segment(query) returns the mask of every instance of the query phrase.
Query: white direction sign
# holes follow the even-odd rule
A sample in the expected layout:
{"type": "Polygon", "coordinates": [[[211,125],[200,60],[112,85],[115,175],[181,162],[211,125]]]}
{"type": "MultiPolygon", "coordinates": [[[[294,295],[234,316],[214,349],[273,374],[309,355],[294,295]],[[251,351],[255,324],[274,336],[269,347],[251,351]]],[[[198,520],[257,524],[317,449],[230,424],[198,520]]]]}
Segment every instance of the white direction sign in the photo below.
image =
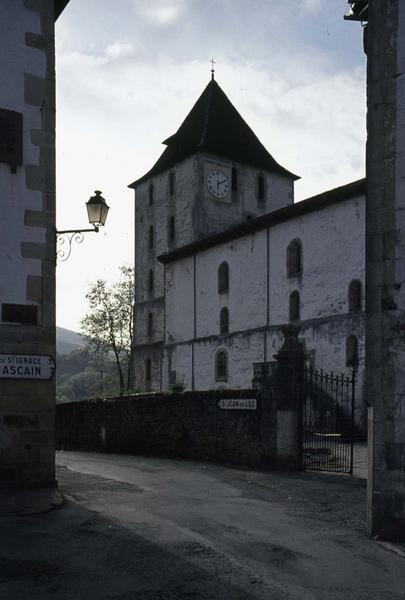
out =
{"type": "Polygon", "coordinates": [[[221,399],[218,405],[221,409],[228,409],[247,410],[257,410],[257,399],[221,399]]]}
{"type": "Polygon", "coordinates": [[[35,355],[0,354],[0,378],[21,379],[48,380],[53,376],[56,366],[52,356],[35,355]]]}

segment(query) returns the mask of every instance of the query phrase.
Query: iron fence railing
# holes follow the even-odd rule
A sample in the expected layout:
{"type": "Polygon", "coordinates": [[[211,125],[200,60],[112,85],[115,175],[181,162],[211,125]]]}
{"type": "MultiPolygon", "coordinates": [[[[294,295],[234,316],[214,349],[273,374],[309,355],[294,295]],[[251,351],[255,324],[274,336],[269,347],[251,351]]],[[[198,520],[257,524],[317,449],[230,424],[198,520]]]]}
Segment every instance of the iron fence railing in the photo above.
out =
{"type": "Polygon", "coordinates": [[[306,469],[338,472],[353,473],[353,446],[355,389],[356,377],[354,371],[350,376],[321,370],[316,370],[312,367],[305,367],[303,371],[302,386],[302,416],[303,464],[306,469]]]}

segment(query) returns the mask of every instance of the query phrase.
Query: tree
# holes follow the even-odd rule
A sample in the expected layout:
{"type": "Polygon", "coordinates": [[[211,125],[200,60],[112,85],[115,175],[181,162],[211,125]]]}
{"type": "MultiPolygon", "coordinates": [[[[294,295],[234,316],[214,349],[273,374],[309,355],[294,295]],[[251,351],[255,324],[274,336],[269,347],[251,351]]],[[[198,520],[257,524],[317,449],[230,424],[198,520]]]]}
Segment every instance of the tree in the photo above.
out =
{"type": "Polygon", "coordinates": [[[127,266],[120,267],[121,276],[119,280],[109,285],[105,280],[98,280],[90,285],[90,288],[86,296],[89,304],[89,313],[81,320],[81,331],[85,338],[88,351],[96,365],[105,362],[109,357],[113,357],[115,363],[120,395],[131,388],[131,354],[133,339],[134,287],[134,268],[127,266]]]}

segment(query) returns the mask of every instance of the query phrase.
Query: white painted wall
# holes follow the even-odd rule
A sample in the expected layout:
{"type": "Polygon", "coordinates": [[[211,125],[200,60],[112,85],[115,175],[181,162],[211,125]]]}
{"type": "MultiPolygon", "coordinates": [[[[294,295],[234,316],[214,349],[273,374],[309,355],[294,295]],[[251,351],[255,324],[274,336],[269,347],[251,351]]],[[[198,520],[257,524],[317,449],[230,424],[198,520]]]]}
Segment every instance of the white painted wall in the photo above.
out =
{"type": "Polygon", "coordinates": [[[0,107],[6,109],[23,113],[23,166],[17,168],[17,174],[10,173],[10,165],[0,162],[0,211],[2,216],[0,242],[0,302],[26,304],[26,283],[28,275],[41,275],[41,260],[21,258],[21,242],[45,242],[45,229],[24,226],[24,214],[26,209],[42,210],[42,193],[30,191],[25,188],[25,172],[24,165],[39,165],[39,148],[31,143],[31,129],[41,129],[41,116],[38,108],[24,104],[24,72],[41,77],[45,77],[45,52],[25,46],[25,32],[41,33],[39,16],[36,12],[26,9],[22,0],[2,0],[2,10],[8,11],[8,19],[0,19],[0,41],[1,47],[0,70],[0,80],[8,84],[0,86],[0,107]]]}
{"type": "Polygon", "coordinates": [[[365,221],[364,198],[358,197],[305,215],[300,218],[289,220],[272,227],[270,237],[270,323],[273,325],[288,322],[289,296],[292,291],[299,290],[301,303],[301,320],[305,320],[346,313],[348,286],[351,280],[359,278],[362,282],[364,307],[365,237],[365,221]],[[300,239],[303,247],[303,277],[287,279],[286,264],[286,249],[290,241],[300,239]]]}
{"type": "Polygon", "coordinates": [[[219,334],[219,315],[221,308],[227,307],[229,311],[230,332],[234,332],[259,327],[266,324],[266,231],[261,231],[252,235],[212,248],[198,254],[196,264],[197,306],[197,337],[202,337],[219,334]],[[218,268],[223,261],[228,262],[230,277],[230,294],[218,294],[218,268]]]}
{"type": "Polygon", "coordinates": [[[278,209],[293,203],[294,195],[294,182],[292,178],[264,171],[254,167],[208,154],[201,154],[199,158],[200,164],[200,188],[194,211],[194,226],[197,236],[201,237],[227,229],[246,220],[247,215],[258,216],[278,209]],[[207,176],[210,170],[221,170],[229,179],[229,194],[223,199],[215,199],[209,192],[207,188],[207,176]],[[257,190],[257,174],[262,174],[265,181],[265,202],[258,203],[257,190]],[[231,193],[231,173],[232,167],[236,167],[238,174],[238,190],[231,193]]]}
{"type": "Polygon", "coordinates": [[[0,107],[6,109],[23,113],[23,166],[17,168],[17,174],[11,174],[9,164],[0,163],[0,212],[1,216],[0,235],[0,303],[26,303],[26,283],[28,275],[41,276],[41,261],[36,259],[26,259],[21,257],[21,242],[45,242],[45,229],[23,225],[25,209],[42,210],[42,193],[28,190],[25,186],[25,165],[39,165],[39,148],[31,143],[31,129],[41,129],[41,117],[39,108],[24,104],[24,72],[41,77],[45,77],[45,55],[43,51],[25,46],[25,32],[41,33],[39,16],[37,12],[25,8],[22,0],[0,0],[0,10],[2,14],[7,13],[7,19],[0,18],[0,81],[8,83],[0,86],[0,107]]]}
{"type": "Polygon", "coordinates": [[[150,296],[147,290],[147,272],[153,268],[155,272],[155,289],[153,297],[163,296],[163,266],[155,258],[169,250],[168,229],[168,220],[171,215],[175,215],[176,235],[174,246],[184,246],[193,240],[192,212],[198,179],[198,167],[196,159],[192,157],[176,165],[175,173],[176,179],[175,194],[171,197],[169,193],[169,171],[157,175],[137,186],[135,201],[135,242],[136,302],[140,303],[149,300],[150,296]],[[149,249],[149,225],[154,226],[155,238],[154,249],[149,249]],[[155,197],[153,206],[149,206],[148,190],[150,183],[154,185],[155,197]]]}
{"type": "Polygon", "coordinates": [[[169,315],[178,315],[178,318],[170,318],[170,322],[166,326],[166,339],[168,343],[190,340],[193,336],[194,326],[194,294],[193,290],[194,270],[193,257],[179,261],[178,265],[174,263],[166,266],[166,313],[169,315]],[[181,305],[177,300],[181,297],[181,305]],[[181,315],[178,313],[181,309],[181,315]]]}
{"type": "Polygon", "coordinates": [[[254,333],[244,334],[240,334],[226,339],[218,340],[203,340],[195,345],[195,388],[200,390],[211,389],[227,389],[250,388],[253,375],[252,363],[263,361],[263,333],[254,333]],[[228,369],[229,375],[227,382],[215,382],[215,358],[216,352],[221,349],[226,350],[228,357],[228,369]]]}
{"type": "MultiPolygon", "coordinates": [[[[346,371],[346,337],[352,334],[358,336],[360,356],[358,398],[362,399],[362,373],[364,362],[364,314],[349,315],[347,300],[348,285],[352,279],[360,279],[364,283],[364,197],[359,197],[344,201],[270,227],[269,234],[269,276],[270,320],[265,354],[265,330],[267,315],[267,229],[199,252],[196,256],[196,305],[197,335],[194,343],[195,389],[251,387],[252,363],[272,359],[283,341],[279,326],[288,322],[288,298],[291,291],[298,288],[302,298],[302,317],[300,338],[304,343],[310,360],[318,368],[337,371],[346,371]],[[286,250],[290,240],[300,238],[303,245],[303,274],[301,278],[288,279],[286,271],[286,250]],[[226,348],[229,358],[229,378],[227,382],[215,382],[215,353],[220,348],[226,348]],[[218,267],[226,259],[230,268],[230,295],[218,295],[217,280],[218,267]],[[219,314],[222,306],[228,306],[230,313],[230,335],[219,336],[219,314]]],[[[171,353],[171,368],[190,386],[192,381],[191,364],[193,329],[193,257],[188,257],[174,262],[166,267],[166,340],[171,353]]],[[[168,355],[166,350],[163,367],[164,383],[168,376],[168,355]]]]}

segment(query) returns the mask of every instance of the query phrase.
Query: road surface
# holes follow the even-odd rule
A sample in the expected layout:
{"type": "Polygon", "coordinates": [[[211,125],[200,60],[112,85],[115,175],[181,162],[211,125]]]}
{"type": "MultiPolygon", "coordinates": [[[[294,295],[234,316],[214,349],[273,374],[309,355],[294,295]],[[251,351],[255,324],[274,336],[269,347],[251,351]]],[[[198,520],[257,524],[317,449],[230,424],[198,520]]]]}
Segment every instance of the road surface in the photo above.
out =
{"type": "Polygon", "coordinates": [[[207,463],[89,453],[59,452],[57,458],[60,489],[68,500],[65,510],[80,509],[88,512],[88,520],[82,529],[82,540],[96,544],[97,563],[105,565],[110,576],[113,569],[119,583],[114,595],[101,584],[103,572],[94,584],[102,587],[93,598],[163,600],[191,599],[240,600],[267,599],[282,600],[301,599],[405,600],[405,560],[368,538],[364,534],[366,493],[364,482],[347,476],[307,473],[292,474],[272,473],[231,468],[207,463]],[[111,551],[112,537],[116,540],[115,551],[111,551]]]}

